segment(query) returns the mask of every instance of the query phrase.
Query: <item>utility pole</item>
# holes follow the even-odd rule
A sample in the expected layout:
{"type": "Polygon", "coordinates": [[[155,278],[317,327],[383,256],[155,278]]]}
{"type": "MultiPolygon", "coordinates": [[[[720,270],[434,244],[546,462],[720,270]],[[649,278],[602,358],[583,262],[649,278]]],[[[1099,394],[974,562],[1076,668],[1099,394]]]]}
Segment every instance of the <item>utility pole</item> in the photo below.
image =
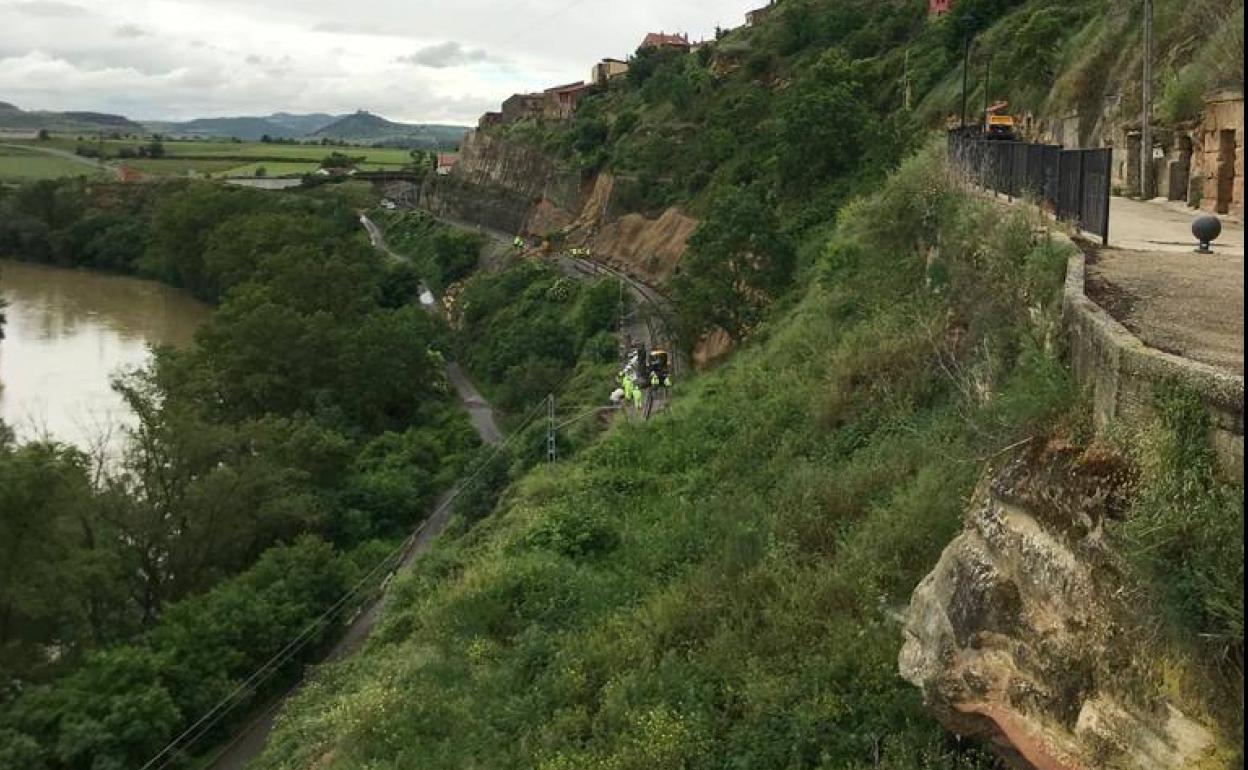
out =
{"type": "Polygon", "coordinates": [[[1153,0],[1144,0],[1142,98],[1140,164],[1140,193],[1143,200],[1152,198],[1151,190],[1152,148],[1151,115],[1152,111],[1152,71],[1153,49],[1153,0]]]}
{"type": "Polygon", "coordinates": [[[555,398],[553,393],[548,395],[548,431],[547,444],[548,464],[553,464],[556,459],[556,435],[555,412],[555,398]]]}
{"type": "Polygon", "coordinates": [[[984,99],[984,110],[981,118],[984,128],[987,129],[988,114],[988,110],[990,106],[991,74],[992,51],[988,49],[985,53],[984,99]]]}
{"type": "Polygon", "coordinates": [[[969,33],[964,36],[963,74],[961,108],[961,127],[965,128],[967,121],[967,98],[970,37],[969,33]]]}
{"type": "Polygon", "coordinates": [[[909,57],[909,50],[907,47],[905,54],[903,65],[903,107],[905,111],[909,112],[911,105],[911,94],[908,65],[909,57]]]}

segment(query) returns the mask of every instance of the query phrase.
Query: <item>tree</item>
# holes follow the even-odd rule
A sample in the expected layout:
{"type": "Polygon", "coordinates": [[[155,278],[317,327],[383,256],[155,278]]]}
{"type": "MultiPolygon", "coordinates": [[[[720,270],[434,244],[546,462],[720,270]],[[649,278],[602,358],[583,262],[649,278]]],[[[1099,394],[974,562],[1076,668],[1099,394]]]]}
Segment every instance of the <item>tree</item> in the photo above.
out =
{"type": "Polygon", "coordinates": [[[13,450],[6,439],[0,441],[0,686],[12,677],[25,677],[51,662],[45,655],[50,646],[59,646],[63,656],[72,656],[79,640],[90,637],[86,587],[82,579],[91,561],[84,527],[90,505],[85,456],[73,449],[37,443],[13,450]]]}
{"type": "Polygon", "coordinates": [[[779,127],[777,148],[782,187],[796,193],[830,181],[857,168],[863,151],[864,138],[873,120],[871,112],[859,95],[861,90],[851,63],[835,50],[829,50],[784,94],[778,107],[779,127]]]}
{"type": "Polygon", "coordinates": [[[681,272],[676,278],[674,288],[685,332],[692,340],[717,326],[735,340],[741,340],[760,319],[765,309],[791,282],[795,259],[793,247],[781,229],[772,204],[757,186],[729,188],[713,201],[709,215],[691,237],[681,272]]]}

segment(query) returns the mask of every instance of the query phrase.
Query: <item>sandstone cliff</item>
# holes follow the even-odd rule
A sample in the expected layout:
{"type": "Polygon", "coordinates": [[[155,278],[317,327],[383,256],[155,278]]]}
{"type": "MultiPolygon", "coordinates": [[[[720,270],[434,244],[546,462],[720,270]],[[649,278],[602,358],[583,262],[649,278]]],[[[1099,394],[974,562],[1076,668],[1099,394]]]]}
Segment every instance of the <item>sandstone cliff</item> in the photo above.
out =
{"type": "Polygon", "coordinates": [[[591,249],[597,258],[612,263],[652,285],[665,283],[673,273],[698,222],[673,206],[653,216],[622,209],[615,193],[615,180],[608,171],[585,174],[538,148],[488,132],[472,131],[465,137],[460,161],[449,176],[431,177],[421,189],[420,204],[437,214],[507,232],[521,233],[536,237],[558,234],[568,245],[591,249]]]}
{"type": "Polygon", "coordinates": [[[1218,767],[1213,733],[1175,696],[1159,695],[1153,652],[1127,598],[1133,596],[1106,541],[1105,528],[1125,509],[1124,471],[1112,460],[1061,448],[1029,446],[990,470],[972,500],[964,531],[946,548],[937,566],[915,590],[906,618],[904,646],[899,661],[901,675],[921,688],[930,707],[951,732],[986,739],[1012,766],[1029,770],[1172,769],[1218,767]]]}

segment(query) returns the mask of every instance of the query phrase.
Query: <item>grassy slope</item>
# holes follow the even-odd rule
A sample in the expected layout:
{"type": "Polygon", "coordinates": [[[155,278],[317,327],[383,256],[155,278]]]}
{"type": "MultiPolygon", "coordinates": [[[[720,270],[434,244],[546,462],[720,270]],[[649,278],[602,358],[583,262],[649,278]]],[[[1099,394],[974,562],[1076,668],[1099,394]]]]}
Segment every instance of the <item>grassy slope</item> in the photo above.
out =
{"type": "Polygon", "coordinates": [[[0,181],[23,181],[82,176],[99,176],[100,172],[94,170],[88,166],[66,159],[37,152],[9,147],[0,147],[0,181]]]}
{"type": "Polygon", "coordinates": [[[767,327],[729,365],[692,383],[671,412],[645,425],[619,425],[601,443],[551,472],[538,470],[515,486],[493,517],[441,549],[400,585],[384,625],[363,655],[325,670],[287,712],[261,768],[543,767],[560,768],[867,767],[878,752],[887,767],[974,767],[975,756],[958,754],[920,708],[918,695],[894,674],[900,636],[896,612],[955,531],[984,454],[1029,434],[1062,410],[1068,399],[1065,376],[1049,351],[1063,258],[1053,247],[1031,241],[1031,223],[966,198],[949,186],[931,153],[907,165],[880,197],[847,211],[804,299],[767,327]],[[943,256],[925,272],[926,250],[939,230],[943,256]]]}

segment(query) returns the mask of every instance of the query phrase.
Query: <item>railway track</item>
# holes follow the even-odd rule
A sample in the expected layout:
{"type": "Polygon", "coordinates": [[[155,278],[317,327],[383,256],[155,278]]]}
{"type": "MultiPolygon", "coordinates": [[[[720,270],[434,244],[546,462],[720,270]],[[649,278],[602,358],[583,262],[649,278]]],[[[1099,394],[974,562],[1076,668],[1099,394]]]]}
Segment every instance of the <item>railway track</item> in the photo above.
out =
{"type": "MultiPolygon", "coordinates": [[[[672,333],[672,306],[670,301],[659,291],[621,270],[602,262],[566,254],[559,254],[555,259],[566,272],[575,271],[587,276],[613,278],[622,282],[637,301],[648,310],[639,314],[645,327],[647,346],[651,348],[659,347],[669,351],[671,374],[674,379],[682,377],[686,361],[675,344],[675,337],[672,333]]],[[[511,248],[512,236],[502,232],[421,209],[443,223],[466,230],[482,234],[499,244],[511,248]]],[[[648,418],[653,410],[652,399],[648,393],[643,413],[644,418],[648,418]]],[[[661,404],[665,404],[670,395],[661,400],[661,404]]]]}

